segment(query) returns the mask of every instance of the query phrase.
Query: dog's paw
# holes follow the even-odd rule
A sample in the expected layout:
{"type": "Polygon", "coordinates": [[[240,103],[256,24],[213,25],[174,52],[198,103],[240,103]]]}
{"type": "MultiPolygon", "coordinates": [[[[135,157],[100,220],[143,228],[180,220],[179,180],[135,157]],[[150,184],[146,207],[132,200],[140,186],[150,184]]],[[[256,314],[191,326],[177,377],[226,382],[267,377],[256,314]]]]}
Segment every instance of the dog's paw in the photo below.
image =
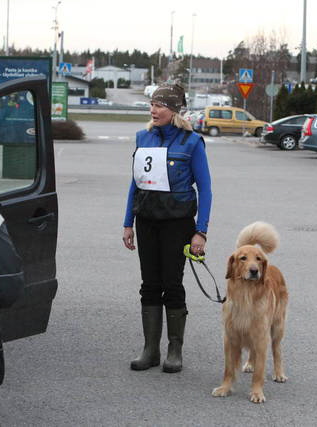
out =
{"type": "Polygon", "coordinates": [[[248,362],[247,361],[243,367],[242,371],[246,373],[252,373],[254,372],[254,368],[252,364],[248,362]]]}
{"type": "Polygon", "coordinates": [[[254,403],[264,403],[266,399],[262,391],[258,391],[256,392],[252,391],[251,394],[250,401],[254,403]]]}
{"type": "Polygon", "coordinates": [[[230,395],[231,393],[231,389],[228,390],[228,389],[222,386],[221,386],[214,389],[213,388],[212,395],[214,397],[226,397],[230,395]]]}
{"type": "Polygon", "coordinates": [[[281,375],[275,375],[273,376],[273,380],[278,383],[285,383],[287,381],[288,377],[287,377],[283,374],[279,374],[281,375]]]}

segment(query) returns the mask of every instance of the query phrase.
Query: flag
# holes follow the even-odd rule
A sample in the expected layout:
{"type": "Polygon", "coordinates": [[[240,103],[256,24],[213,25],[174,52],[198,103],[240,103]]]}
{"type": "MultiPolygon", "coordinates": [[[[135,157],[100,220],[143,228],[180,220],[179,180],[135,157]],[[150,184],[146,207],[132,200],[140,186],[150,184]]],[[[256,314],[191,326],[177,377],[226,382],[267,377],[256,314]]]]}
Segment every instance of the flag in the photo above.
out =
{"type": "Polygon", "coordinates": [[[184,36],[180,36],[178,43],[177,52],[182,55],[183,55],[184,51],[183,50],[183,42],[184,36]]]}
{"type": "Polygon", "coordinates": [[[90,74],[91,74],[93,70],[94,72],[94,57],[93,59],[89,59],[87,62],[86,66],[86,70],[85,75],[90,74]]]}

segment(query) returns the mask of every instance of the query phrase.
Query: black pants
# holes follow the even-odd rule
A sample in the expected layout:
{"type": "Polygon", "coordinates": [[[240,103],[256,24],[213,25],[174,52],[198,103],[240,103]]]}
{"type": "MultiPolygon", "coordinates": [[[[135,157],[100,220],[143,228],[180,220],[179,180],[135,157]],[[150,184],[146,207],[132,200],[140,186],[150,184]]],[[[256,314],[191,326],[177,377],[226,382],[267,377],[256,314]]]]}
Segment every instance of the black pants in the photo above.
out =
{"type": "Polygon", "coordinates": [[[177,309],[186,307],[185,300],[185,290],[182,282],[185,262],[185,257],[182,252],[185,244],[190,243],[191,239],[195,232],[195,223],[193,218],[176,219],[168,220],[151,220],[142,218],[137,215],[136,222],[136,230],[139,256],[140,260],[142,281],[140,293],[141,297],[141,303],[144,305],[160,305],[164,304],[167,308],[177,309]]]}

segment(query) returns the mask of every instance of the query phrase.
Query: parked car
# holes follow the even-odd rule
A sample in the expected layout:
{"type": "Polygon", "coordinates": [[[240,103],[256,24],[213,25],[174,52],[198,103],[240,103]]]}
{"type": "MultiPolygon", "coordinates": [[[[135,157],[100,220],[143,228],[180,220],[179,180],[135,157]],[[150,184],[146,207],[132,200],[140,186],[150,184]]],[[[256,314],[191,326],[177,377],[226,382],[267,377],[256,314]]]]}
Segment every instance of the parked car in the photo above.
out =
{"type": "Polygon", "coordinates": [[[217,136],[223,133],[235,133],[241,134],[248,132],[256,136],[260,136],[263,128],[266,122],[257,119],[245,110],[240,108],[227,106],[210,106],[205,108],[205,117],[202,131],[212,136],[217,136]]]}
{"type": "Polygon", "coordinates": [[[193,125],[193,124],[197,118],[199,111],[193,111],[189,110],[184,113],[183,118],[188,121],[193,125]]]}
{"type": "Polygon", "coordinates": [[[97,100],[99,105],[105,105],[112,106],[113,104],[113,102],[109,100],[101,98],[97,98],[99,99],[97,100]]]}
{"type": "Polygon", "coordinates": [[[51,109],[47,78],[38,76],[13,80],[0,84],[0,141],[2,156],[2,168],[0,176],[0,262],[1,266],[0,283],[0,332],[2,342],[18,339],[45,332],[49,321],[52,302],[57,291],[56,269],[55,258],[57,238],[58,210],[55,184],[54,151],[51,128],[51,109]],[[18,107],[12,100],[19,100],[18,107]]]}
{"type": "Polygon", "coordinates": [[[142,101],[135,101],[134,103],[133,101],[133,106],[138,108],[149,109],[150,109],[150,103],[142,101]]]}
{"type": "Polygon", "coordinates": [[[196,118],[192,124],[193,128],[193,130],[197,132],[201,132],[203,127],[205,115],[204,111],[201,111],[196,118]]]}
{"type": "Polygon", "coordinates": [[[301,135],[302,128],[306,119],[314,115],[310,115],[305,114],[303,115],[295,115],[282,118],[271,123],[265,125],[261,137],[261,142],[265,143],[269,143],[277,145],[280,149],[285,150],[293,150],[297,148],[299,139],[301,135]]]}
{"type": "Polygon", "coordinates": [[[301,149],[311,150],[313,151],[317,151],[317,118],[316,116],[314,117],[310,117],[306,119],[304,124],[302,130],[301,136],[298,143],[298,147],[301,149]]]}

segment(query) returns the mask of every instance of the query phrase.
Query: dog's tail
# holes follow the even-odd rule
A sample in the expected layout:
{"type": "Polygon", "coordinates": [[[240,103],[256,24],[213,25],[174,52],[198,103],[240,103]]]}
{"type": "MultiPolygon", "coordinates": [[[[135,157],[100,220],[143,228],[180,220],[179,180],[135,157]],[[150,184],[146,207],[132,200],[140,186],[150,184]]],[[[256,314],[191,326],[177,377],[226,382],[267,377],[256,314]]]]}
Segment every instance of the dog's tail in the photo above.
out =
{"type": "Polygon", "coordinates": [[[274,251],[277,247],[279,243],[279,236],[275,228],[271,225],[265,222],[257,221],[245,227],[239,234],[237,239],[236,246],[238,248],[245,245],[253,245],[258,244],[266,254],[274,251]]]}

